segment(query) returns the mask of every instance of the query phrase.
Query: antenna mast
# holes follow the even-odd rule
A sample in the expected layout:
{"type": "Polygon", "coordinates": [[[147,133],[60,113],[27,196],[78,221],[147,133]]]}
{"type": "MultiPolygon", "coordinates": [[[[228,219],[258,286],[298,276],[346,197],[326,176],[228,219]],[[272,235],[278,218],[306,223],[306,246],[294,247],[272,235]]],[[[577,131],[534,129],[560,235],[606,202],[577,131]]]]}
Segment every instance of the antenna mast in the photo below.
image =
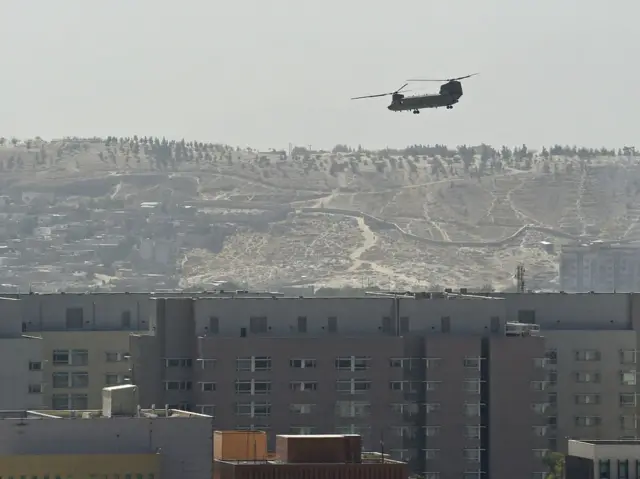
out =
{"type": "Polygon", "coordinates": [[[516,273],[515,275],[517,283],[517,292],[520,293],[524,293],[525,291],[525,268],[523,264],[519,264],[516,268],[516,273]]]}

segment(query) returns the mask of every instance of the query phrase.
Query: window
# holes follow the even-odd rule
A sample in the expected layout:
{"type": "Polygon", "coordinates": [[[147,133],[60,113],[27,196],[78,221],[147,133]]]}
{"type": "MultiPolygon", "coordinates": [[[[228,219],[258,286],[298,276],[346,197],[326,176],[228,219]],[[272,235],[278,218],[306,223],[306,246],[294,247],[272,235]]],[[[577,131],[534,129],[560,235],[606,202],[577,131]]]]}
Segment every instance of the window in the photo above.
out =
{"type": "Polygon", "coordinates": [[[265,417],[270,416],[271,410],[271,403],[251,402],[246,403],[236,403],[236,415],[255,417],[265,417]]]}
{"type": "Polygon", "coordinates": [[[315,404],[290,404],[290,412],[294,414],[301,415],[312,414],[315,408],[315,404]]]}
{"type": "Polygon", "coordinates": [[[216,359],[208,358],[201,358],[196,360],[199,361],[201,365],[201,369],[206,370],[211,370],[215,369],[216,363],[216,359]]]}
{"type": "Polygon", "coordinates": [[[337,416],[342,417],[368,417],[370,414],[371,406],[369,402],[359,401],[337,401],[336,403],[335,412],[337,416]]]}
{"type": "Polygon", "coordinates": [[[548,426],[533,426],[533,431],[534,435],[541,437],[543,437],[547,435],[547,432],[548,426]]]}
{"type": "Polygon", "coordinates": [[[430,437],[434,437],[439,435],[440,430],[440,426],[426,426],[425,429],[425,436],[430,437]]]}
{"type": "Polygon", "coordinates": [[[192,358],[166,358],[164,360],[166,368],[191,368],[193,363],[192,358]]]}
{"type": "Polygon", "coordinates": [[[212,392],[216,391],[216,383],[214,382],[201,382],[201,391],[204,392],[212,392]]]}
{"type": "Polygon", "coordinates": [[[126,310],[128,311],[123,311],[121,314],[121,325],[122,329],[127,330],[131,329],[132,327],[131,315],[131,311],[126,310]]]}
{"type": "Polygon", "coordinates": [[[65,410],[69,409],[69,396],[66,394],[52,394],[52,408],[55,410],[65,410]]]}
{"type": "Polygon", "coordinates": [[[390,358],[389,363],[390,368],[399,368],[407,370],[411,370],[418,366],[418,358],[390,358]]]}
{"type": "Polygon", "coordinates": [[[481,404],[479,403],[466,403],[464,406],[464,412],[465,416],[470,417],[475,417],[480,416],[481,404]]]}
{"type": "Polygon", "coordinates": [[[440,473],[438,472],[425,472],[424,475],[424,479],[440,479],[440,473]]]}
{"type": "Polygon", "coordinates": [[[440,403],[428,403],[426,404],[425,405],[425,413],[428,414],[438,411],[442,408],[440,403]]]}
{"type": "Polygon", "coordinates": [[[576,394],[575,397],[575,403],[582,405],[596,405],[600,404],[600,394],[576,394]]]}
{"type": "Polygon", "coordinates": [[[549,404],[547,403],[533,403],[532,406],[533,411],[537,413],[538,414],[544,414],[547,409],[549,408],[549,404]]]}
{"type": "Polygon", "coordinates": [[[66,314],[65,321],[67,329],[82,329],[84,325],[83,314],[83,308],[79,307],[75,307],[71,308],[66,308],[66,314]]]}
{"type": "Polygon", "coordinates": [[[336,358],[335,363],[335,368],[339,370],[358,371],[367,370],[369,367],[370,358],[362,356],[352,356],[350,357],[340,357],[336,358]]]}
{"type": "Polygon", "coordinates": [[[635,430],[637,427],[637,421],[635,416],[631,415],[623,415],[621,416],[620,417],[620,428],[624,430],[635,430]]]}
{"type": "Polygon", "coordinates": [[[32,371],[41,371],[42,369],[42,362],[38,361],[29,361],[29,370],[32,371]]]}
{"type": "Polygon", "coordinates": [[[575,378],[576,382],[581,383],[600,383],[600,372],[590,372],[584,371],[582,372],[575,372],[575,378]]]}
{"type": "Polygon", "coordinates": [[[492,316],[490,320],[490,326],[491,332],[496,333],[500,332],[500,318],[497,316],[492,316]]]}
{"type": "Polygon", "coordinates": [[[192,388],[192,382],[190,381],[165,381],[165,390],[170,391],[187,390],[191,390],[192,388]]]}
{"type": "Polygon", "coordinates": [[[408,393],[418,393],[420,389],[424,383],[417,381],[408,381],[390,381],[390,389],[396,391],[402,391],[408,393]]]}
{"type": "Polygon", "coordinates": [[[402,425],[400,426],[392,426],[392,429],[395,435],[402,438],[409,438],[411,439],[416,437],[417,433],[417,428],[414,426],[402,425]]]}
{"type": "Polygon", "coordinates": [[[635,386],[636,384],[636,371],[634,370],[629,370],[627,371],[620,371],[620,381],[621,385],[628,386],[635,386]]]}
{"type": "Polygon", "coordinates": [[[445,333],[449,333],[451,328],[451,321],[449,316],[444,316],[446,317],[441,317],[441,332],[445,333]]]}
{"type": "Polygon", "coordinates": [[[553,392],[554,393],[548,393],[547,397],[548,403],[549,401],[550,406],[555,406],[557,403],[557,393],[553,392]]]}
{"type": "Polygon", "coordinates": [[[88,366],[88,350],[53,350],[53,364],[58,366],[62,365],[79,366],[88,366]]]}
{"type": "Polygon", "coordinates": [[[623,364],[636,364],[636,351],[634,350],[621,350],[619,351],[620,359],[620,363],[623,364]]]}
{"type": "Polygon", "coordinates": [[[621,407],[631,407],[629,406],[635,407],[636,403],[635,396],[635,394],[631,393],[623,393],[625,394],[620,394],[619,399],[619,403],[621,407]]]}
{"type": "Polygon", "coordinates": [[[466,461],[471,462],[480,462],[481,450],[477,448],[470,448],[468,449],[464,449],[463,454],[464,457],[466,461]]]}
{"type": "Polygon", "coordinates": [[[295,368],[305,369],[306,368],[315,368],[316,366],[316,360],[314,359],[291,359],[290,362],[290,367],[295,368]]]}
{"type": "Polygon", "coordinates": [[[299,316],[297,319],[297,331],[300,333],[306,333],[307,331],[307,317],[305,316],[299,316]]]}
{"type": "Polygon", "coordinates": [[[629,476],[629,461],[627,460],[618,460],[618,479],[630,479],[629,476]]]}
{"type": "Polygon", "coordinates": [[[236,362],[237,366],[237,371],[249,371],[253,372],[258,371],[271,371],[271,357],[253,356],[254,357],[241,358],[237,358],[236,362]]]}
{"type": "Polygon", "coordinates": [[[419,404],[415,403],[395,403],[391,404],[391,408],[394,413],[408,416],[412,416],[418,414],[419,410],[419,404]]]}
{"type": "Polygon", "coordinates": [[[546,351],[545,355],[548,361],[549,366],[550,365],[556,365],[557,363],[557,350],[554,349],[546,351]]]}
{"type": "Polygon", "coordinates": [[[88,398],[87,394],[54,394],[52,397],[52,405],[53,409],[60,410],[86,410],[88,407],[88,398]]]}
{"type": "Polygon", "coordinates": [[[337,317],[333,316],[328,318],[327,323],[327,331],[330,333],[337,333],[338,331],[338,321],[337,317]]]}
{"type": "Polygon", "coordinates": [[[479,471],[471,471],[467,472],[464,472],[462,478],[463,479],[481,479],[482,477],[482,473],[479,471]]]}
{"type": "Polygon", "coordinates": [[[215,417],[215,405],[197,405],[196,407],[200,412],[202,414],[208,415],[214,417],[215,417]]]}
{"type": "Polygon", "coordinates": [[[440,364],[441,362],[441,358],[426,358],[425,361],[425,365],[426,369],[433,369],[437,368],[440,364]]]}
{"type": "Polygon", "coordinates": [[[250,332],[255,334],[264,333],[268,333],[268,321],[266,315],[261,317],[250,317],[250,332]]]}
{"type": "Polygon", "coordinates": [[[536,324],[535,311],[536,310],[518,310],[518,322],[521,323],[532,324],[536,324]]]}
{"type": "Polygon", "coordinates": [[[574,359],[577,361],[600,361],[601,356],[599,350],[575,350],[574,353],[574,359]]]}
{"type": "Polygon", "coordinates": [[[371,381],[364,379],[357,379],[353,379],[343,380],[336,380],[336,388],[337,392],[345,394],[356,394],[363,393],[371,389],[371,381]]]}
{"type": "Polygon", "coordinates": [[[465,437],[469,439],[479,440],[481,435],[481,426],[478,426],[475,425],[471,426],[465,426],[465,437]]]}
{"type": "Polygon", "coordinates": [[[439,381],[428,381],[425,383],[426,391],[433,391],[437,390],[441,382],[439,381]]]}
{"type": "Polygon", "coordinates": [[[469,380],[465,380],[463,384],[463,389],[466,393],[473,394],[480,394],[481,386],[481,381],[478,379],[473,379],[469,380]]]}
{"type": "Polygon", "coordinates": [[[546,388],[546,381],[531,381],[530,385],[532,390],[537,391],[544,391],[546,388]]]}
{"type": "Polygon", "coordinates": [[[593,427],[601,425],[601,418],[598,416],[576,416],[574,419],[575,425],[579,427],[593,427]]]}
{"type": "Polygon", "coordinates": [[[371,430],[370,426],[362,425],[351,424],[344,426],[340,426],[336,428],[336,432],[339,434],[355,435],[359,435],[363,436],[363,439],[369,434],[371,430]]]}
{"type": "Polygon", "coordinates": [[[64,372],[62,373],[53,373],[53,388],[84,388],[88,387],[89,383],[89,377],[88,373],[84,372],[64,372]]]}
{"type": "Polygon", "coordinates": [[[308,391],[317,391],[317,382],[313,381],[291,381],[290,384],[290,389],[293,391],[303,392],[308,391]]]}
{"type": "Polygon", "coordinates": [[[389,452],[392,458],[392,459],[400,461],[408,462],[412,460],[412,455],[411,450],[407,449],[391,449],[389,452]]]}
{"type": "Polygon", "coordinates": [[[541,369],[547,368],[546,367],[548,361],[547,358],[534,358],[533,360],[535,369],[536,368],[541,369]]]}
{"type": "Polygon", "coordinates": [[[118,385],[119,383],[119,375],[115,373],[107,373],[105,376],[105,385],[107,386],[111,386],[118,385]]]}
{"type": "Polygon", "coordinates": [[[43,385],[39,383],[33,383],[28,385],[28,393],[31,394],[41,394],[43,391],[43,385]]]}
{"type": "Polygon", "coordinates": [[[66,365],[70,364],[70,358],[69,351],[67,350],[54,350],[52,359],[54,365],[66,365]]]}
{"type": "Polygon", "coordinates": [[[106,362],[110,362],[111,363],[116,362],[120,362],[125,360],[129,357],[127,353],[117,352],[106,352],[105,354],[105,358],[106,362]]]}
{"type": "Polygon", "coordinates": [[[236,394],[249,394],[253,395],[260,394],[269,394],[271,391],[271,381],[242,380],[238,380],[236,383],[236,394]]]}
{"type": "Polygon", "coordinates": [[[479,357],[465,357],[464,360],[463,364],[465,368],[469,369],[480,370],[481,358],[479,357]]]}
{"type": "Polygon", "coordinates": [[[535,458],[540,459],[544,459],[547,455],[549,453],[549,449],[533,449],[532,451],[535,458]]]}
{"type": "Polygon", "coordinates": [[[219,334],[219,318],[215,316],[211,316],[209,317],[208,326],[208,334],[215,335],[219,334]]]}
{"type": "Polygon", "coordinates": [[[599,460],[598,475],[599,479],[612,479],[610,473],[610,461],[608,460],[599,460]]]}
{"type": "Polygon", "coordinates": [[[549,386],[555,386],[557,383],[557,371],[555,370],[548,370],[546,376],[546,381],[549,386]]]}

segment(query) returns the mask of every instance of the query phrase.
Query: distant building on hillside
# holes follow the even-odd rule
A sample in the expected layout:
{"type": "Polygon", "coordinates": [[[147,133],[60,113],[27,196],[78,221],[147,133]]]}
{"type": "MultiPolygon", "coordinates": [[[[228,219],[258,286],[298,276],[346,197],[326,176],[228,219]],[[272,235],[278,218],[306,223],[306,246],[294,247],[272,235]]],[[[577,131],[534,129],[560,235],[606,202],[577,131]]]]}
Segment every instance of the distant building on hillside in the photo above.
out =
{"type": "Polygon", "coordinates": [[[640,244],[614,244],[599,242],[567,245],[561,247],[560,262],[560,290],[568,292],[632,292],[640,290],[640,244]]]}

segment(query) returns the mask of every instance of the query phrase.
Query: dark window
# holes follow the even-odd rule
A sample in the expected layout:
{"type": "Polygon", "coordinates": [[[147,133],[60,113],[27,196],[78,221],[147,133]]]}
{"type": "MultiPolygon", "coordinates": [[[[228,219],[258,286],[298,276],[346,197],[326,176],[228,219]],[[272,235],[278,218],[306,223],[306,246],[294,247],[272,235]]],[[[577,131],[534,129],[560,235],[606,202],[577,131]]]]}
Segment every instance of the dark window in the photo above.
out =
{"type": "Polygon", "coordinates": [[[386,316],[382,318],[382,332],[388,334],[394,333],[393,332],[393,325],[391,317],[386,316]]]}
{"type": "Polygon", "coordinates": [[[333,333],[337,333],[338,331],[338,321],[337,317],[333,316],[328,318],[327,325],[328,332],[333,333]]]}
{"type": "Polygon", "coordinates": [[[83,319],[83,308],[67,308],[66,313],[66,329],[82,329],[84,320],[83,319]]]}
{"type": "Polygon", "coordinates": [[[268,329],[267,320],[266,316],[262,317],[250,317],[250,332],[255,334],[256,333],[266,333],[268,329]]]}
{"type": "Polygon", "coordinates": [[[121,325],[123,329],[130,329],[131,327],[131,312],[129,311],[123,311],[121,314],[121,325]]]}
{"type": "Polygon", "coordinates": [[[211,334],[218,334],[219,332],[219,318],[214,316],[210,316],[209,319],[208,333],[211,334]]]}
{"type": "Polygon", "coordinates": [[[523,323],[532,324],[536,324],[535,311],[533,310],[519,310],[518,313],[518,322],[523,323]]]}
{"type": "Polygon", "coordinates": [[[401,317],[400,320],[400,333],[408,333],[410,329],[409,317],[401,317]]]}
{"type": "Polygon", "coordinates": [[[297,331],[300,333],[306,333],[307,331],[307,317],[305,316],[299,316],[297,319],[297,331]]]}
{"type": "Polygon", "coordinates": [[[598,474],[599,479],[611,479],[610,472],[610,461],[608,460],[600,460],[599,463],[599,476],[598,474]]]}
{"type": "Polygon", "coordinates": [[[449,333],[451,324],[450,317],[446,316],[441,318],[441,332],[445,333],[449,333]]]}
{"type": "Polygon", "coordinates": [[[629,479],[629,461],[627,460],[618,460],[618,479],[629,479]]]}

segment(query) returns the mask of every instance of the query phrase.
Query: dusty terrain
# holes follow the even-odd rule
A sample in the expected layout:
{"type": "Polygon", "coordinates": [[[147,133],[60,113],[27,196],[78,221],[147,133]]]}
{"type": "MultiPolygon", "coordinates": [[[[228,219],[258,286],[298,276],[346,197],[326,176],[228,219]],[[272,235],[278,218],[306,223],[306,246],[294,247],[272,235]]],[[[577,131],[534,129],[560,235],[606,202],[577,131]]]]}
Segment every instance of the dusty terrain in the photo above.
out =
{"type": "Polygon", "coordinates": [[[382,152],[355,151],[313,152],[295,148],[294,152],[259,152],[196,142],[183,143],[135,137],[123,139],[85,139],[6,141],[0,147],[0,186],[7,197],[48,194],[52,206],[70,203],[115,211],[139,209],[142,202],[159,202],[168,224],[179,250],[173,267],[181,287],[205,287],[222,278],[258,288],[313,284],[318,286],[365,285],[407,289],[452,286],[511,288],[516,265],[524,263],[531,287],[554,289],[557,279],[557,253],[561,244],[580,239],[623,240],[640,239],[640,166],[631,150],[595,151],[496,151],[482,147],[448,152],[424,147],[382,152]],[[182,239],[199,235],[205,237],[202,246],[182,239]],[[208,236],[219,238],[211,248],[208,236]]]}

